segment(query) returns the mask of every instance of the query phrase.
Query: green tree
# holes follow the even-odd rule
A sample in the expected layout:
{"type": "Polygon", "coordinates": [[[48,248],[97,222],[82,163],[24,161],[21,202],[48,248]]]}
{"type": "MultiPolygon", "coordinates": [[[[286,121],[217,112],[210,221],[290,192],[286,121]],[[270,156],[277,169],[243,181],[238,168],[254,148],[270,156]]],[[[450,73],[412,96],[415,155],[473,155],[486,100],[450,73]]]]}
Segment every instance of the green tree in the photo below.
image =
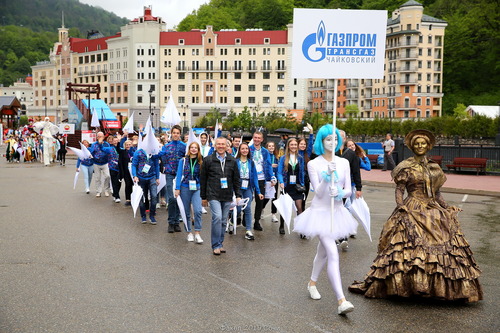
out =
{"type": "Polygon", "coordinates": [[[348,104],[345,108],[345,113],[350,117],[357,117],[359,113],[359,107],[355,104],[348,104]]]}

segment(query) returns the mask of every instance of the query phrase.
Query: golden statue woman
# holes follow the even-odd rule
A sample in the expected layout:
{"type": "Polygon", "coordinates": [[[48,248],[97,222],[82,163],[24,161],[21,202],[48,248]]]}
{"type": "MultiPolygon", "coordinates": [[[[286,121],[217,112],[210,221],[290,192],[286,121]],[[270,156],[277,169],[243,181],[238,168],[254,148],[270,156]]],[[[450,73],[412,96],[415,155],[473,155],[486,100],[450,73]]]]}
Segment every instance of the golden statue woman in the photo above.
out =
{"type": "Polygon", "coordinates": [[[403,161],[391,172],[396,185],[395,195],[397,206],[385,224],[379,240],[378,253],[363,283],[356,281],[348,288],[352,292],[361,293],[370,298],[384,298],[392,296],[408,297],[412,296],[429,297],[446,300],[462,300],[468,302],[475,302],[482,299],[482,289],[478,279],[480,272],[469,246],[461,230],[457,215],[460,209],[447,204],[441,194],[440,189],[446,181],[446,177],[439,165],[426,157],[426,153],[431,150],[436,141],[434,135],[426,130],[414,130],[405,137],[405,143],[415,155],[403,161]],[[405,189],[409,195],[404,198],[405,189]]]}

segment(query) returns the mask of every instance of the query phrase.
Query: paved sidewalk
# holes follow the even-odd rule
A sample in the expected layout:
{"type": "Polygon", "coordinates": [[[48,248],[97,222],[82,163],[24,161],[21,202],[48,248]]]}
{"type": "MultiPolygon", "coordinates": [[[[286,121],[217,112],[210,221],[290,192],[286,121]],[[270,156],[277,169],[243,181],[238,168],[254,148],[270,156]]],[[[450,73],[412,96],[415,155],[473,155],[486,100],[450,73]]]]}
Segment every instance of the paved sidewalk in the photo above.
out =
{"type": "MultiPolygon", "coordinates": [[[[500,197],[500,176],[480,175],[478,176],[474,174],[469,175],[465,174],[446,173],[447,180],[442,189],[443,192],[482,195],[500,197]]],[[[361,170],[361,173],[363,184],[370,185],[394,186],[394,183],[391,178],[391,171],[383,171],[380,169],[372,169],[371,171],[361,170]]]]}

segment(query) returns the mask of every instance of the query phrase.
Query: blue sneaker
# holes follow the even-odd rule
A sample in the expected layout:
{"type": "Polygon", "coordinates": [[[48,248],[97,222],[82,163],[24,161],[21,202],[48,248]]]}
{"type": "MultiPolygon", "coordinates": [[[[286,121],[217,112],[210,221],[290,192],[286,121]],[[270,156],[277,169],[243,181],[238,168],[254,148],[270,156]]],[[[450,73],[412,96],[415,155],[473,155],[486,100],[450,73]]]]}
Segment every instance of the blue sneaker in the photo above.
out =
{"type": "Polygon", "coordinates": [[[142,224],[146,224],[147,222],[147,220],[145,216],[141,217],[142,221],[141,222],[142,224]]]}
{"type": "Polygon", "coordinates": [[[157,222],[154,216],[150,216],[150,224],[152,225],[156,225],[157,223],[157,222]]]}

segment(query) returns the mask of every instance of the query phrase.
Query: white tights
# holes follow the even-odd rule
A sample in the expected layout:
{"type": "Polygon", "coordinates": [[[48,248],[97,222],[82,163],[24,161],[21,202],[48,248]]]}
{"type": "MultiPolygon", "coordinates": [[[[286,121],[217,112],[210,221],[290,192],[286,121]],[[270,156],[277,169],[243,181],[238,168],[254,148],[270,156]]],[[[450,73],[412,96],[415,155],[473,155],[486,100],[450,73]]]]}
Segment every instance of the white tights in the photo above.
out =
{"type": "Polygon", "coordinates": [[[311,275],[311,279],[315,283],[328,260],[327,273],[330,282],[338,300],[344,298],[339,266],[339,257],[336,243],[334,238],[330,236],[318,236],[319,241],[316,255],[313,262],[313,267],[311,275]]]}

